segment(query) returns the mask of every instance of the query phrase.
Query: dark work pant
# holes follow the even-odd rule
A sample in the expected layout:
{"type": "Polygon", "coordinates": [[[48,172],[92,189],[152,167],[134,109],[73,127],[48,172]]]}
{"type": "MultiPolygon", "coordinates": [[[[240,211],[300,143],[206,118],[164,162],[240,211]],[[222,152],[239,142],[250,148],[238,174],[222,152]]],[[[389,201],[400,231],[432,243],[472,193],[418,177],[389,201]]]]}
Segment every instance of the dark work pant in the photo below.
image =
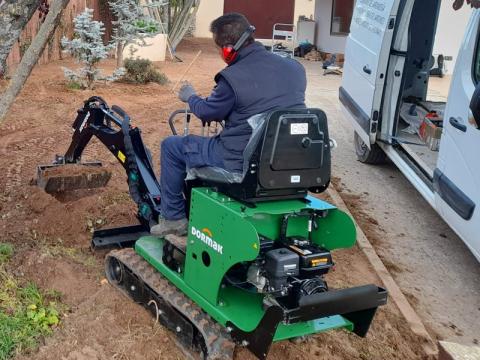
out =
{"type": "Polygon", "coordinates": [[[219,140],[213,136],[209,138],[193,135],[186,136],[171,136],[165,139],[161,144],[161,175],[160,179],[161,191],[161,206],[162,216],[168,220],[177,220],[186,217],[185,202],[183,192],[187,169],[207,166],[224,167],[220,147],[219,140]]]}

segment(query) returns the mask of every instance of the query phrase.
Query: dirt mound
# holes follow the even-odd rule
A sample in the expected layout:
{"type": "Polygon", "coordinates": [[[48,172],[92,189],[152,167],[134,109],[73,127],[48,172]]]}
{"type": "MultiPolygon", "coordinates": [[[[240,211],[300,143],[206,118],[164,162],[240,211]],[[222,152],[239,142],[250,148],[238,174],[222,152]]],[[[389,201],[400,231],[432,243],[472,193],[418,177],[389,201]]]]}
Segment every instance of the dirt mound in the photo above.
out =
{"type": "Polygon", "coordinates": [[[94,176],[97,174],[102,174],[107,171],[101,167],[97,166],[93,166],[77,164],[66,164],[64,165],[55,166],[50,168],[46,168],[43,173],[45,177],[60,177],[84,175],[87,176],[94,176]]]}
{"type": "Polygon", "coordinates": [[[44,168],[40,172],[36,180],[36,184],[48,193],[52,194],[81,189],[91,189],[106,186],[111,177],[111,173],[99,166],[91,166],[76,164],[66,164],[57,166],[44,168]]]}
{"type": "Polygon", "coordinates": [[[25,200],[25,208],[29,210],[30,217],[23,222],[34,238],[33,240],[40,240],[48,244],[60,244],[73,246],[88,247],[92,232],[95,229],[139,223],[136,217],[136,207],[126,192],[120,192],[113,189],[104,189],[100,191],[85,190],[84,192],[65,194],[58,199],[45,193],[41,188],[31,187],[29,196],[25,200]]]}

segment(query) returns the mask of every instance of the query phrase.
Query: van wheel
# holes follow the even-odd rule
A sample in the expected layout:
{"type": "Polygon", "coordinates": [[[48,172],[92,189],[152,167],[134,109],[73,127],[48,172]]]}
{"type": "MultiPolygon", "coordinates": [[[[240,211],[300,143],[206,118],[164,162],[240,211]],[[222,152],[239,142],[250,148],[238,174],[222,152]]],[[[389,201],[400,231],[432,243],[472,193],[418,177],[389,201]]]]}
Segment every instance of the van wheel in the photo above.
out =
{"type": "Polygon", "coordinates": [[[360,162],[368,164],[380,164],[384,163],[386,159],[386,155],[382,149],[376,144],[372,144],[370,150],[368,147],[357,133],[355,131],[354,136],[354,142],[357,158],[360,162]]]}

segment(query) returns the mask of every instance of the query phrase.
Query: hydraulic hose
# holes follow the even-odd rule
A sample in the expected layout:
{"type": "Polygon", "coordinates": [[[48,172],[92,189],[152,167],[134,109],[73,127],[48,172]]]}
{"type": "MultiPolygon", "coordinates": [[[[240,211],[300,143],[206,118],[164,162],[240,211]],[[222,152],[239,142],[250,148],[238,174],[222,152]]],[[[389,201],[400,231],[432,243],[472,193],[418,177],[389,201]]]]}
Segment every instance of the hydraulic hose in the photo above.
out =
{"type": "Polygon", "coordinates": [[[121,129],[124,136],[124,142],[127,166],[127,176],[129,188],[129,192],[132,198],[138,206],[138,213],[151,227],[153,213],[149,204],[144,201],[140,187],[140,175],[136,160],[136,156],[130,135],[130,118],[124,110],[114,104],[111,109],[122,117],[121,129]]]}

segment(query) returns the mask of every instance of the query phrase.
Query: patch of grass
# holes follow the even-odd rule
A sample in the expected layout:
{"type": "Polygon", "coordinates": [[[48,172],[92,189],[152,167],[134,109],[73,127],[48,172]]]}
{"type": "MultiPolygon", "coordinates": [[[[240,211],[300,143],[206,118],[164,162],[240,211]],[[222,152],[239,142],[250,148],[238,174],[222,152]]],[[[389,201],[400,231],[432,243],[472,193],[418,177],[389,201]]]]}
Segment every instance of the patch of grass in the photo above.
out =
{"type": "Polygon", "coordinates": [[[60,319],[59,313],[58,294],[41,292],[35,284],[31,283],[22,286],[15,278],[6,271],[3,265],[0,265],[0,360],[5,360],[25,351],[36,347],[40,338],[51,333],[53,328],[59,323],[60,319]]]}
{"type": "Polygon", "coordinates": [[[48,256],[53,258],[58,257],[65,257],[70,259],[77,263],[87,267],[94,267],[97,263],[95,257],[89,254],[85,253],[80,249],[75,248],[71,247],[67,247],[62,245],[54,245],[44,244],[41,248],[42,252],[48,256]]]}
{"type": "Polygon", "coordinates": [[[0,266],[5,263],[12,257],[14,250],[13,246],[11,244],[5,243],[0,243],[0,266]]]}
{"type": "Polygon", "coordinates": [[[72,80],[66,84],[66,87],[71,90],[81,90],[83,89],[82,84],[79,83],[79,82],[72,80]]]}
{"type": "Polygon", "coordinates": [[[36,347],[38,341],[41,337],[49,334],[54,326],[58,325],[60,319],[58,309],[59,294],[54,292],[41,292],[35,284],[31,283],[24,285],[20,284],[16,278],[7,272],[5,266],[13,255],[14,249],[11,244],[4,243],[0,243],[0,360],[8,359],[14,355],[36,347]]]}

